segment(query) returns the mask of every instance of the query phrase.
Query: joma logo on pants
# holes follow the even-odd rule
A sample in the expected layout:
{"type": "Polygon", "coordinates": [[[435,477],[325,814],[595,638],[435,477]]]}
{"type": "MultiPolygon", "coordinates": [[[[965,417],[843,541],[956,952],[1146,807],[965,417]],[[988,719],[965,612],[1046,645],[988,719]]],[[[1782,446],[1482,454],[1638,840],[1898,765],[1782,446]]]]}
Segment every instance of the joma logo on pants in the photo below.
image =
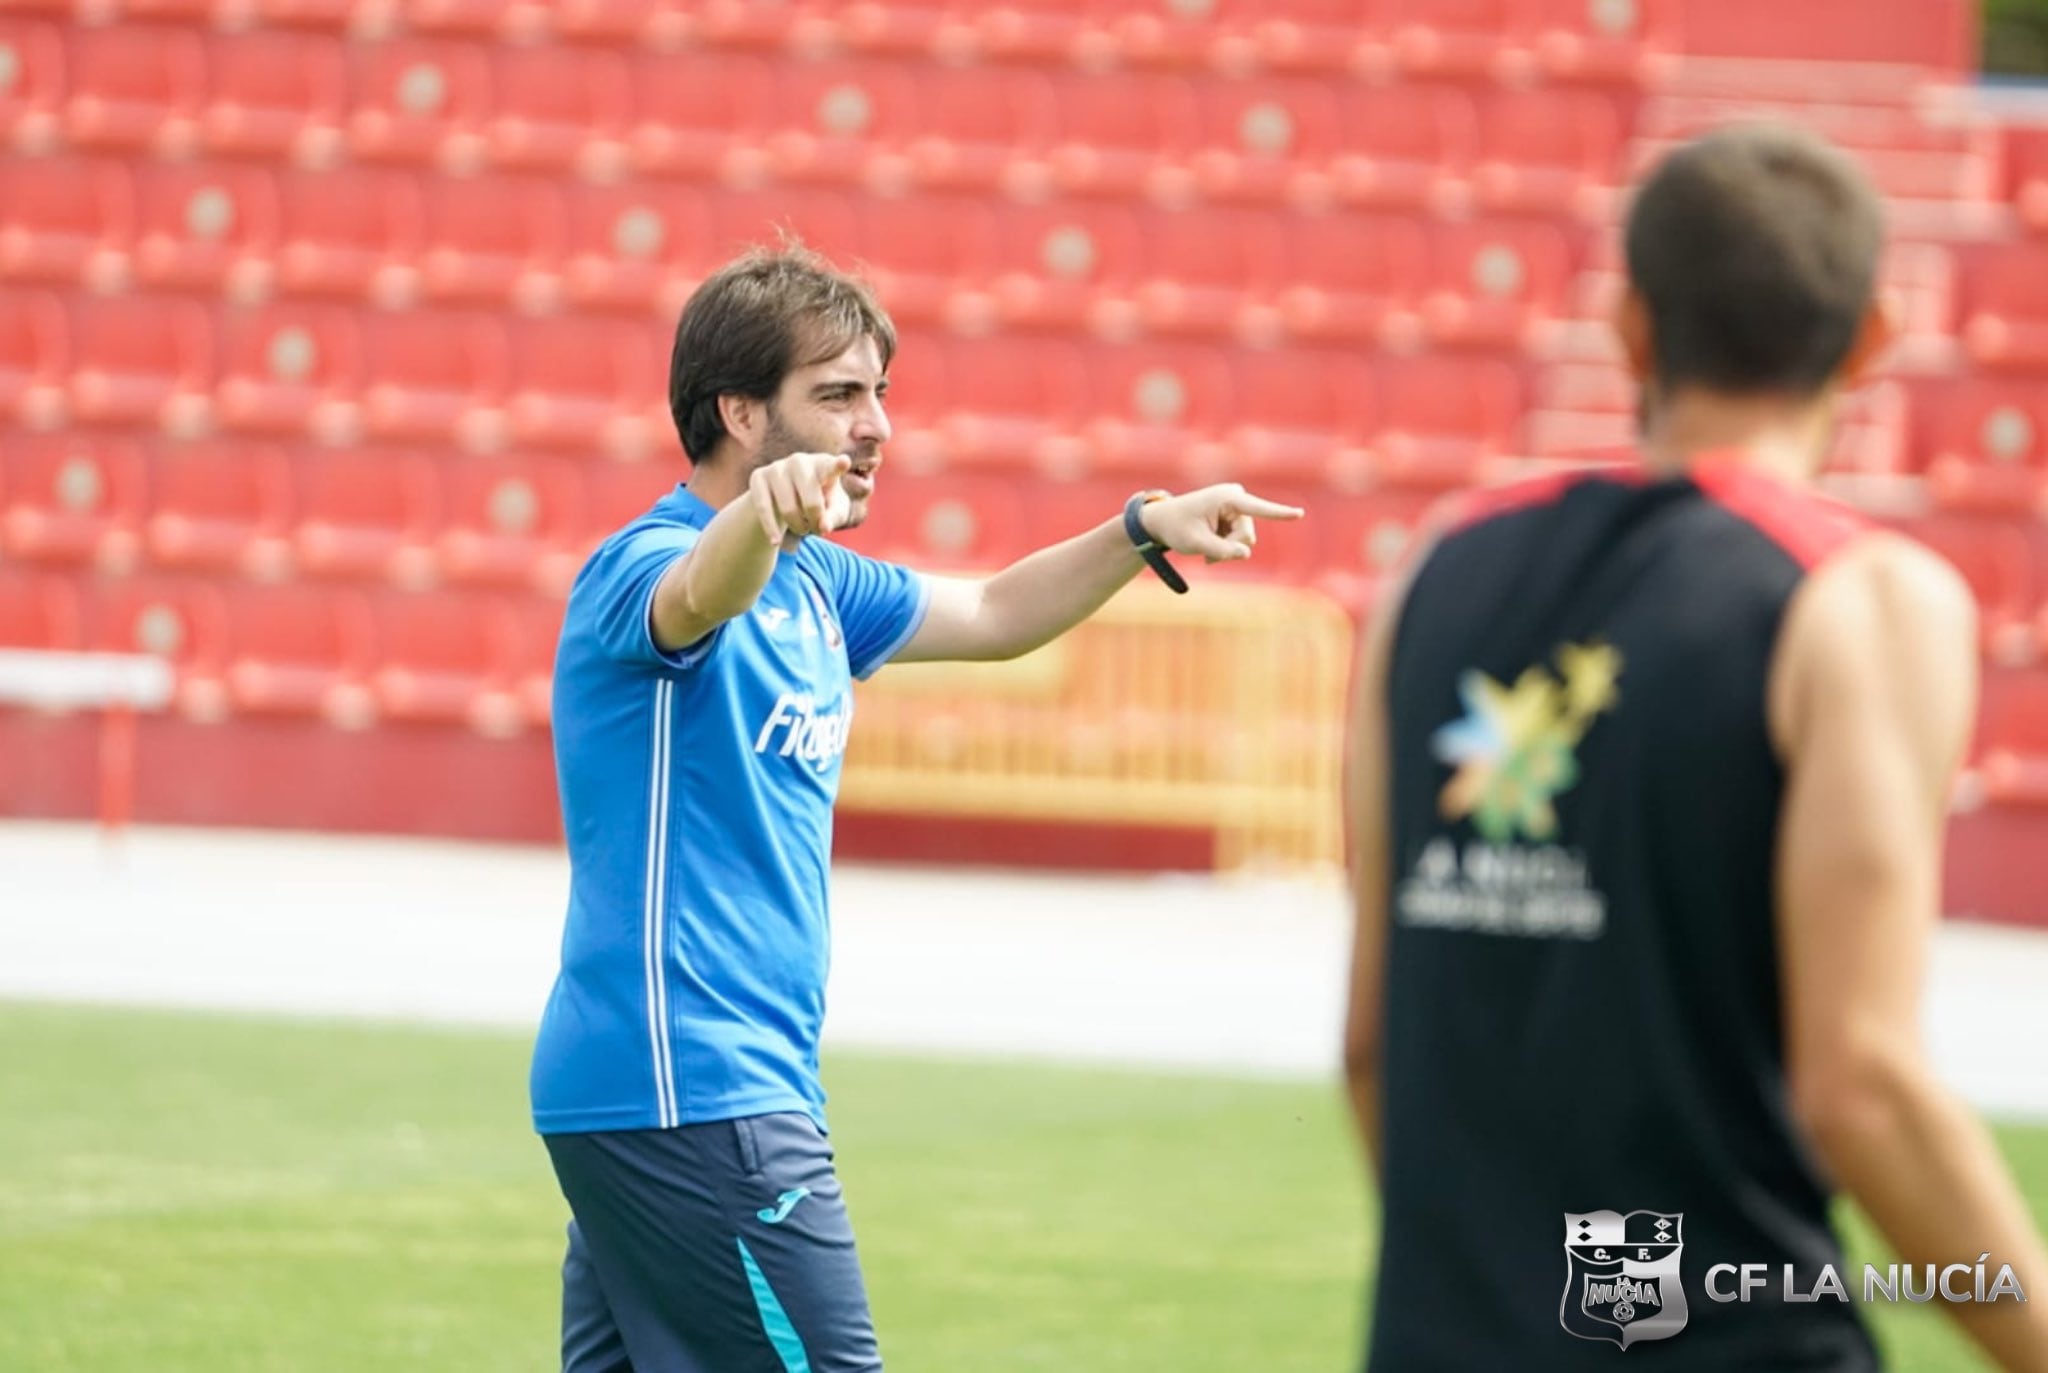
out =
{"type": "Polygon", "coordinates": [[[817,713],[810,694],[785,692],[778,699],[756,740],[754,750],[757,754],[799,758],[821,768],[845,751],[852,713],[850,700],[842,709],[824,714],[817,713]]]}

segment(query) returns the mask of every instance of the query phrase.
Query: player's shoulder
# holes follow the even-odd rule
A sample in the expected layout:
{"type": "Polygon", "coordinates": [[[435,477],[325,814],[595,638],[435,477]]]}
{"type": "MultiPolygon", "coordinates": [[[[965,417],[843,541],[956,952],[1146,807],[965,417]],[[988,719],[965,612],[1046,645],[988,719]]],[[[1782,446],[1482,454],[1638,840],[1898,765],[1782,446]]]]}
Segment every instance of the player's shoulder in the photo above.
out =
{"type": "Polygon", "coordinates": [[[1866,526],[1813,574],[1814,595],[1845,612],[1856,611],[1892,625],[1930,624],[1952,626],[1974,624],[1977,608],[1975,594],[1962,574],[1944,557],[1904,533],[1878,526],[1866,526]]]}
{"type": "Polygon", "coordinates": [[[1949,562],[1925,546],[1893,530],[1872,526],[1864,529],[1811,572],[1795,596],[1785,635],[1787,649],[1851,674],[1874,671],[1911,673],[1934,663],[1974,655],[1977,632],[1977,602],[1969,584],[1949,562]]]}
{"type": "Polygon", "coordinates": [[[795,555],[799,564],[817,576],[836,584],[867,569],[895,566],[849,545],[832,536],[812,536],[802,540],[795,555]]]}

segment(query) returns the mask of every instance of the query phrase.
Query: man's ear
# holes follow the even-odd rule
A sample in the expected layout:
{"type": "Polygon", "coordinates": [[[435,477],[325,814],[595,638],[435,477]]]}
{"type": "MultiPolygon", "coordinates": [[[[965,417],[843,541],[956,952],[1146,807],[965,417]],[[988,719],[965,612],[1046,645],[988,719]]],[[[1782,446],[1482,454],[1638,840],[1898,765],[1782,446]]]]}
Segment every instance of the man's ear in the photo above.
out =
{"type": "Polygon", "coordinates": [[[747,452],[752,452],[760,446],[765,419],[766,406],[754,398],[738,393],[721,393],[717,400],[721,420],[726,433],[735,444],[747,452]]]}
{"type": "Polygon", "coordinates": [[[1639,384],[1646,384],[1653,378],[1655,361],[1647,304],[1634,286],[1628,286],[1616,302],[1610,323],[1622,348],[1630,376],[1639,384]]]}
{"type": "Polygon", "coordinates": [[[1878,293],[1865,313],[1855,339],[1838,373],[1838,382],[1847,386],[1857,385],[1880,363],[1886,351],[1899,338],[1901,310],[1896,292],[1888,289],[1878,293]]]}

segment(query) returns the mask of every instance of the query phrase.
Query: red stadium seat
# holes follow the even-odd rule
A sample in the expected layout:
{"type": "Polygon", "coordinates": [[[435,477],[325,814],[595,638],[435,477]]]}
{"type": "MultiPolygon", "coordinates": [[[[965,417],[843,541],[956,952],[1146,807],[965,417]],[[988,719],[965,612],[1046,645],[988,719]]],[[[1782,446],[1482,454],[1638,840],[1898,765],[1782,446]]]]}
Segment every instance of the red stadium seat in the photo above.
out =
{"type": "Polygon", "coordinates": [[[1236,416],[1235,400],[1228,355],[1207,346],[1149,345],[1091,349],[1088,358],[1092,418],[1084,430],[1097,472],[1131,473],[1136,481],[1151,473],[1151,485],[1167,484],[1180,457],[1198,443],[1218,437],[1236,416]]]}
{"type": "Polygon", "coordinates": [[[440,165],[450,170],[472,170],[483,158],[482,128],[489,111],[489,74],[485,51],[481,47],[445,42],[394,40],[351,49],[351,114],[345,130],[349,153],[358,160],[440,165]]]}
{"type": "Polygon", "coordinates": [[[213,381],[213,338],[206,312],[191,302],[126,297],[74,300],[71,310],[71,364],[67,378],[69,413],[86,424],[157,426],[180,432],[202,419],[213,381]]]}
{"type": "Polygon", "coordinates": [[[288,296],[371,297],[392,305],[408,304],[417,289],[417,261],[422,250],[424,216],[417,182],[408,176],[351,169],[347,172],[286,174],[279,182],[280,219],[279,240],[273,259],[259,265],[251,283],[252,293],[274,292],[288,296]]]}
{"type": "Polygon", "coordinates": [[[1200,87],[1200,148],[1191,156],[1190,169],[1205,199],[1278,202],[1287,196],[1301,167],[1325,167],[1346,148],[1345,132],[1339,116],[1336,92],[1329,83],[1301,80],[1265,80],[1200,87]]]}
{"type": "Polygon", "coordinates": [[[1348,86],[1339,92],[1339,118],[1346,144],[1326,172],[1326,184],[1306,178],[1294,192],[1312,201],[1327,198],[1342,206],[1364,208],[1439,209],[1452,200],[1477,155],[1477,115],[1471,99],[1459,90],[1426,86],[1348,86]]]}
{"type": "Polygon", "coordinates": [[[228,312],[222,319],[222,368],[212,407],[215,424],[229,432],[320,438],[332,442],[347,442],[355,437],[354,405],[360,390],[363,367],[363,345],[355,319],[347,311],[325,306],[289,305],[228,312]]]}
{"type": "Polygon", "coordinates": [[[1233,66],[1242,62],[1247,51],[1258,70],[1278,73],[1341,74],[1373,81],[1386,81],[1394,76],[1390,32],[1357,0],[1327,0],[1323,3],[1293,3],[1282,7],[1236,6],[1238,26],[1215,50],[1215,61],[1233,66]]]}
{"type": "Polygon", "coordinates": [[[906,148],[913,176],[920,185],[933,188],[991,190],[1002,185],[1006,173],[1020,153],[1042,158],[1056,141],[1058,109],[1054,84],[1046,73],[1028,68],[1007,68],[938,66],[920,72],[916,88],[918,124],[906,148]]]}
{"type": "Polygon", "coordinates": [[[659,336],[642,326],[580,319],[523,322],[512,331],[510,355],[512,394],[508,408],[511,442],[522,447],[560,449],[590,457],[604,451],[626,451],[645,441],[636,428],[649,406],[665,395],[667,354],[655,346],[659,336]]]}
{"type": "Polygon", "coordinates": [[[997,570],[1042,544],[1081,530],[1058,529],[1034,522],[1023,506],[1025,491],[1048,484],[1012,474],[951,470],[892,483],[886,475],[869,521],[847,538],[849,545],[868,554],[939,573],[997,570]]]}
{"type": "Polygon", "coordinates": [[[688,475],[679,455],[650,462],[599,461],[580,465],[580,475],[583,485],[584,542],[588,548],[644,514],[688,475]]]}
{"type": "Polygon", "coordinates": [[[1931,454],[1927,473],[1936,499],[1947,509],[2028,516],[2039,510],[2048,492],[2048,390],[2040,385],[1990,379],[1969,379],[1945,389],[1921,407],[1926,421],[1925,451],[1931,454]]]}
{"type": "Polygon", "coordinates": [[[854,256],[863,264],[885,307],[900,324],[930,325],[946,319],[955,295],[987,280],[996,256],[998,212],[976,198],[950,197],[870,198],[860,202],[854,256]]]}
{"type": "Polygon", "coordinates": [[[1534,69],[1534,57],[1516,35],[1517,0],[1377,0],[1377,19],[1391,28],[1394,57],[1402,71],[1427,80],[1485,79],[1514,81],[1526,79],[1534,69]]]}
{"type": "Polygon", "coordinates": [[[553,670],[565,611],[564,601],[547,597],[523,598],[510,608],[514,619],[512,660],[513,689],[527,724],[544,729],[550,721],[553,670]]]}
{"type": "Polygon", "coordinates": [[[298,455],[295,480],[297,523],[293,533],[293,559],[299,571],[310,576],[423,584],[434,577],[432,540],[441,520],[441,499],[435,464],[423,454],[352,449],[308,451],[298,455]]]}
{"type": "Polygon", "coordinates": [[[73,651],[83,647],[82,622],[77,594],[69,582],[61,578],[14,569],[0,570],[0,648],[73,651]]]}
{"type": "Polygon", "coordinates": [[[274,183],[260,170],[238,166],[177,165],[139,167],[136,177],[136,232],[130,255],[133,278],[141,285],[156,289],[221,291],[239,264],[267,259],[274,251],[278,229],[278,207],[274,183]]]}
{"type": "Polygon", "coordinates": [[[627,59],[616,53],[549,46],[544,48],[502,48],[493,55],[495,114],[487,126],[490,159],[508,170],[615,172],[625,164],[625,140],[630,129],[631,95],[627,59]]]}
{"type": "Polygon", "coordinates": [[[9,80],[0,89],[0,127],[8,131],[11,148],[18,153],[48,153],[57,145],[67,86],[66,56],[61,32],[53,25],[0,19],[0,64],[9,74],[9,80]]]}
{"type": "MultiPolygon", "coordinates": [[[[1351,352],[1288,351],[1247,351],[1232,359],[1236,421],[1221,447],[1233,477],[1249,484],[1263,479],[1340,489],[1361,485],[1371,478],[1364,448],[1377,431],[1380,402],[1377,379],[1370,361],[1351,352]]],[[[1223,470],[1205,470],[1198,474],[1204,481],[1225,479],[1223,470]]]]}
{"type": "Polygon", "coordinates": [[[292,517],[289,467],[283,455],[274,451],[206,444],[159,448],[152,458],[150,513],[144,525],[144,547],[149,560],[160,567],[214,573],[234,573],[265,580],[277,580],[289,571],[288,535],[292,517]]]}
{"type": "Polygon", "coordinates": [[[1432,290],[1423,304],[1423,324],[1430,335],[1442,343],[1508,350],[1527,349],[1536,328],[1565,311],[1573,267],[1570,247],[1560,230],[1544,223],[1501,221],[1439,226],[1431,232],[1432,290]]]}
{"type": "Polygon", "coordinates": [[[501,30],[514,30],[520,26],[522,12],[530,7],[517,0],[407,0],[404,10],[404,22],[409,31],[437,36],[487,39],[499,35],[501,30]]]}
{"type": "Polygon", "coordinates": [[[780,67],[774,99],[780,115],[766,145],[776,177],[794,182],[841,185],[867,183],[872,171],[872,159],[878,147],[900,147],[921,131],[914,104],[916,69],[891,63],[820,61],[798,61],[780,67]]]}
{"type": "Polygon", "coordinates": [[[315,34],[261,32],[211,38],[207,52],[209,88],[199,121],[199,136],[206,149],[224,155],[280,159],[300,153],[309,131],[340,128],[348,101],[348,70],[343,48],[333,36],[315,34]]]}
{"type": "Polygon", "coordinates": [[[930,435],[950,403],[946,356],[955,345],[955,340],[913,331],[899,331],[898,343],[888,367],[888,388],[884,402],[893,427],[890,452],[903,448],[907,440],[915,442],[930,435]]]}
{"type": "Polygon", "coordinates": [[[972,25],[963,35],[941,33],[934,41],[955,43],[969,52],[979,53],[997,61],[1072,61],[1091,42],[1099,48],[1110,43],[1108,34],[1095,23],[1088,0],[1008,0],[1002,5],[986,9],[957,11],[959,17],[972,25]]]}
{"type": "Polygon", "coordinates": [[[11,292],[0,294],[0,415],[31,428],[49,428],[61,423],[65,412],[64,380],[69,358],[71,330],[62,301],[56,295],[40,292],[11,292]]]}
{"type": "Polygon", "coordinates": [[[1922,344],[1944,353],[1952,350],[1956,326],[1959,274],[1954,253],[1947,244],[1893,241],[1884,252],[1880,270],[1880,289],[1889,293],[1896,308],[1900,342],[1911,348],[1922,344]]]}
{"type": "Polygon", "coordinates": [[[1296,219],[1288,224],[1285,252],[1292,283],[1276,299],[1284,327],[1290,335],[1307,340],[1360,344],[1384,340],[1394,346],[1413,346],[1419,330],[1420,289],[1428,274],[1428,245],[1421,227],[1410,219],[1364,215],[1331,215],[1296,219]]]}
{"type": "Polygon", "coordinates": [[[56,436],[13,435],[0,449],[0,548],[10,560],[127,570],[137,562],[146,483],[140,455],[127,443],[75,434],[56,436]]]}
{"type": "Polygon", "coordinates": [[[1624,130],[1614,102],[1601,93],[1538,88],[1530,91],[1494,92],[1479,103],[1479,160],[1471,175],[1475,199],[1482,213],[1523,214],[1605,220],[1609,206],[1605,193],[1621,177],[1624,130]]]}
{"type": "Polygon", "coordinates": [[[565,237],[565,209],[558,189],[539,179],[433,179],[428,183],[425,201],[425,247],[417,267],[421,294],[431,301],[502,306],[531,298],[526,293],[536,281],[550,275],[562,256],[565,237]]]}
{"type": "Polygon", "coordinates": [[[371,318],[365,333],[362,415],[365,434],[383,442],[460,442],[469,447],[489,447],[489,432],[481,428],[505,396],[505,341],[496,321],[474,316],[425,313],[371,318]]]}
{"type": "Polygon", "coordinates": [[[648,43],[657,26],[675,20],[679,0],[556,0],[549,8],[549,19],[556,36],[569,41],[627,47],[648,43]]]}
{"type": "Polygon", "coordinates": [[[1089,66],[1097,51],[1114,54],[1118,66],[1183,71],[1206,66],[1217,28],[1214,0],[1200,5],[1157,5],[1111,0],[1089,7],[1090,17],[1102,28],[1102,34],[1093,40],[1100,47],[1083,47],[1076,51],[1089,66]]]}
{"type": "Polygon", "coordinates": [[[2048,372],[2048,243],[2017,242],[1974,246],[1965,259],[1965,317],[1961,334],[1972,360],[1987,368],[2048,372]]]}
{"type": "Polygon", "coordinates": [[[790,231],[811,248],[837,260],[852,257],[859,242],[854,196],[846,193],[814,190],[776,190],[757,192],[721,192],[709,198],[711,234],[706,246],[709,254],[699,265],[708,272],[746,248],[775,245],[782,230],[790,231]]]}
{"type": "Polygon", "coordinates": [[[67,34],[69,93],[63,124],[65,136],[74,147],[183,155],[197,144],[197,122],[205,95],[203,47],[195,33],[167,28],[118,26],[74,29],[67,34]]]}
{"type": "Polygon", "coordinates": [[[964,35],[972,31],[938,3],[905,3],[901,0],[854,0],[837,8],[834,35],[838,48],[860,54],[921,56],[933,53],[943,34],[964,35]]]}
{"type": "Polygon", "coordinates": [[[183,670],[218,677],[227,635],[227,612],[219,587],[197,579],[123,578],[94,584],[87,614],[89,641],[95,649],[112,652],[137,653],[166,659],[183,670]]]}
{"type": "Polygon", "coordinates": [[[1096,298],[1108,289],[1131,287],[1146,263],[1145,248],[1134,213],[1120,206],[1069,202],[1008,209],[997,224],[997,273],[985,297],[958,300],[962,326],[984,330],[998,321],[1016,328],[1075,328],[1088,322],[1096,298]]]}
{"type": "Polygon", "coordinates": [[[345,30],[355,12],[365,7],[364,0],[254,0],[255,16],[263,25],[277,27],[297,27],[333,31],[345,30]]]}
{"type": "Polygon", "coordinates": [[[1487,459],[1514,452],[1523,399],[1518,372],[1506,364],[1481,359],[1437,356],[1388,361],[1378,369],[1383,428],[1376,443],[1381,481],[1445,491],[1474,483],[1487,459]]]}
{"type": "Polygon", "coordinates": [[[227,625],[221,668],[228,708],[237,713],[315,715],[347,728],[369,724],[374,709],[367,683],[374,659],[374,623],[366,600],[359,594],[303,585],[279,587],[232,587],[223,593],[227,625]]]}
{"type": "Polygon", "coordinates": [[[378,664],[371,680],[379,713],[394,720],[434,723],[467,723],[490,732],[513,730],[524,724],[512,683],[518,624],[508,603],[495,596],[440,591],[430,595],[383,594],[374,600],[378,664]]]}
{"type": "Polygon", "coordinates": [[[583,533],[582,484],[572,463],[560,459],[494,457],[457,462],[445,471],[446,508],[437,552],[441,573],[451,582],[565,592],[582,560],[583,533]]]}
{"type": "Polygon", "coordinates": [[[1633,88],[1647,84],[1671,64],[1682,38],[1676,0],[1633,0],[1628,4],[1601,4],[1580,0],[1521,0],[1526,7],[1522,20],[1539,67],[1551,79],[1612,84],[1633,88]]]}
{"type": "MultiPolygon", "coordinates": [[[[984,565],[994,571],[1044,545],[1076,536],[1118,517],[1137,485],[1128,475],[1106,474],[1069,479],[1016,482],[1009,500],[1018,508],[1018,527],[1011,544],[993,546],[984,565]]],[[[1162,454],[1159,468],[1164,474],[1156,481],[1169,483],[1174,480],[1170,455],[1162,454]]]]}
{"type": "Polygon", "coordinates": [[[1782,93],[1726,91],[1659,99],[1646,106],[1633,150],[1639,166],[1669,150],[1674,142],[1733,119],[1765,115],[1797,123],[1837,143],[1854,156],[1884,195],[1901,201],[1932,202],[1894,208],[1915,210],[1923,223],[1930,211],[1938,222],[1958,210],[1980,209],[1997,197],[2003,148],[1995,118],[1981,112],[1967,115],[1955,107],[1933,118],[1903,90],[1881,98],[1855,97],[1832,99],[1821,88],[1782,93]]]}
{"type": "Polygon", "coordinates": [[[2004,129],[2008,166],[2008,182],[2011,198],[2025,225],[2037,234],[2048,230],[2048,125],[2017,125],[2004,129]]]}
{"type": "Polygon", "coordinates": [[[1098,75],[1072,74],[1060,78],[1055,86],[1060,140],[1047,156],[1054,182],[1063,193],[1126,196],[1142,191],[1163,158],[1183,158],[1198,146],[1200,122],[1191,86],[1182,78],[1160,74],[1119,73],[1098,75]]]}
{"type": "Polygon", "coordinates": [[[0,207],[4,207],[5,222],[0,222],[0,279],[77,285],[88,280],[119,281],[126,270],[125,254],[133,217],[132,183],[121,165],[72,158],[0,159],[0,207]]]}
{"type": "Polygon", "coordinates": [[[945,379],[944,396],[952,411],[942,423],[940,451],[953,463],[994,468],[1061,461],[1053,442],[1076,432],[1088,407],[1088,380],[1083,350],[1064,340],[1027,337],[991,339],[904,341],[906,364],[919,352],[942,354],[945,379]]]}
{"type": "Polygon", "coordinates": [[[1257,211],[1207,209],[1187,212],[1155,211],[1140,218],[1140,232],[1147,251],[1146,272],[1127,297],[1098,303],[1094,314],[1098,331],[1109,337],[1128,336],[1136,323],[1155,335],[1224,336],[1251,322],[1246,309],[1255,300],[1271,300],[1289,273],[1278,221],[1257,211]]]}
{"type": "Polygon", "coordinates": [[[722,177],[735,154],[748,153],[765,160],[762,148],[773,119],[782,117],[774,105],[773,69],[760,59],[723,53],[651,54],[635,59],[631,71],[632,103],[631,159],[636,170],[648,175],[700,178],[722,177]]]}
{"type": "Polygon", "coordinates": [[[1982,673],[1977,755],[1993,749],[2037,756],[2048,756],[2048,669],[2039,666],[2019,668],[1993,666],[1982,673]]]}
{"type": "Polygon", "coordinates": [[[1313,523],[1322,553],[1325,568],[1314,584],[1355,610],[1367,608],[1387,578],[1397,575],[1416,551],[1425,522],[1441,498],[1436,493],[1407,490],[1377,490],[1352,494],[1333,494],[1314,501],[1302,525],[1275,532],[1274,539],[1284,538],[1313,523]]]}
{"type": "Polygon", "coordinates": [[[578,307],[675,316],[681,306],[684,292],[695,283],[688,270],[710,262],[710,223],[703,196],[694,188],[651,185],[576,189],[568,201],[566,259],[560,268],[564,298],[578,307]]]}
{"type": "Polygon", "coordinates": [[[798,35],[815,28],[829,34],[829,7],[820,0],[707,0],[696,16],[695,36],[708,46],[729,49],[778,50],[793,47],[803,50],[809,46],[797,40],[798,35]]]}

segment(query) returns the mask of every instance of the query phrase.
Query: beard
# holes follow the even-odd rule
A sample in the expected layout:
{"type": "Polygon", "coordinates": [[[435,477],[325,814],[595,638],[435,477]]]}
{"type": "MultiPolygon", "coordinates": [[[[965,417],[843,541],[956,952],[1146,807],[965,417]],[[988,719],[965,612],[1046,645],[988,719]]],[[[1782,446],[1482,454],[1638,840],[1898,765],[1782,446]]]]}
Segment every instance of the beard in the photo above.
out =
{"type": "MultiPolygon", "coordinates": [[[[787,424],[772,400],[767,407],[767,424],[761,448],[755,464],[757,469],[799,452],[846,452],[839,445],[808,440],[787,424]]],[[[868,513],[868,497],[856,496],[848,489],[848,511],[838,530],[852,529],[865,521],[868,513]]],[[[847,456],[864,465],[872,461],[872,448],[864,446],[847,456]]]]}

